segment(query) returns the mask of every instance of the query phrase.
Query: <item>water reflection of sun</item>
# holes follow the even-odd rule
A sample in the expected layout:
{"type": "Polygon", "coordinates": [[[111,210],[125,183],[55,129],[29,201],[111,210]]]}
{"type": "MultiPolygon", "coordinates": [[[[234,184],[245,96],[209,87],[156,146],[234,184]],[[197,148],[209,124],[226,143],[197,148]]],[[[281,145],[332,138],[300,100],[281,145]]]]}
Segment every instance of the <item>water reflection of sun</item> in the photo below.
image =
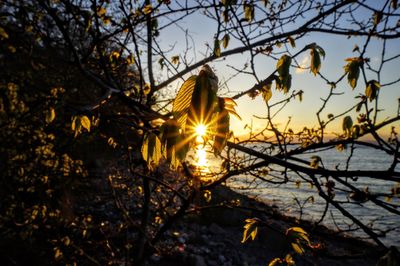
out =
{"type": "Polygon", "coordinates": [[[208,165],[207,156],[206,144],[205,141],[205,137],[207,133],[207,127],[201,124],[196,127],[195,131],[196,137],[196,148],[195,146],[196,154],[196,166],[200,168],[201,171],[207,170],[206,169],[208,165]]]}

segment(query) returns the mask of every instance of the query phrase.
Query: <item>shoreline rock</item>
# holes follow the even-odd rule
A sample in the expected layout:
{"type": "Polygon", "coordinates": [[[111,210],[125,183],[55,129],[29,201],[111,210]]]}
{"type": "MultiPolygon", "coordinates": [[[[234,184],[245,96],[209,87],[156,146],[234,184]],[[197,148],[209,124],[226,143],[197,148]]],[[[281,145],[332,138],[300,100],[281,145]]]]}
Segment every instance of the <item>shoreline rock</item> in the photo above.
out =
{"type": "Polygon", "coordinates": [[[375,265],[385,253],[372,243],[351,237],[337,235],[334,231],[322,226],[315,227],[310,221],[297,221],[293,218],[283,215],[274,208],[264,203],[238,193],[225,186],[219,186],[211,191],[211,201],[200,200],[187,216],[172,230],[180,236],[178,247],[170,254],[164,254],[156,261],[150,260],[146,265],[159,265],[163,266],[174,265],[203,266],[225,265],[229,266],[240,265],[267,265],[273,259],[277,257],[283,257],[290,252],[293,256],[297,265],[358,265],[362,266],[375,265]],[[313,243],[320,243],[323,248],[316,253],[302,256],[293,253],[284,235],[285,229],[298,225],[308,232],[313,243]],[[275,230],[260,226],[256,239],[242,244],[243,227],[245,219],[255,217],[265,221],[275,230]]]}

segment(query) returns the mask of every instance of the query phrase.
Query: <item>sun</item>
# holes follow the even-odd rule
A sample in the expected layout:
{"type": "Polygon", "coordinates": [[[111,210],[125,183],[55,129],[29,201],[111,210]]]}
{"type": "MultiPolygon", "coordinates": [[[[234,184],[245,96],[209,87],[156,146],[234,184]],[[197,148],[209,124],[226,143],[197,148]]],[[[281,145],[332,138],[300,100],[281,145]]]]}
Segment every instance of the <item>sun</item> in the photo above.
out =
{"type": "Polygon", "coordinates": [[[205,125],[201,124],[199,124],[195,129],[196,136],[200,136],[201,137],[205,136],[207,131],[207,127],[205,125]]]}

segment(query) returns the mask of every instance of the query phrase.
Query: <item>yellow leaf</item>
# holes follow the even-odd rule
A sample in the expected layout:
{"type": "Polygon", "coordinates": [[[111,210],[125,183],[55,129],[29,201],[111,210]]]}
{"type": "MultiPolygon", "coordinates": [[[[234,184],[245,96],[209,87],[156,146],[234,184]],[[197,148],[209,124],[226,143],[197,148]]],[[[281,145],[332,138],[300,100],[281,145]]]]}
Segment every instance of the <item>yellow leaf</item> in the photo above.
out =
{"type": "Polygon", "coordinates": [[[75,116],[72,118],[72,121],[71,128],[74,132],[75,131],[77,124],[77,118],[79,117],[75,116]]]}
{"type": "Polygon", "coordinates": [[[9,44],[8,48],[11,53],[15,53],[16,52],[16,48],[14,46],[10,45],[9,44]]]}
{"type": "Polygon", "coordinates": [[[207,190],[205,190],[203,195],[206,201],[206,202],[210,202],[211,201],[211,197],[212,197],[211,191],[207,190]]]}
{"type": "Polygon", "coordinates": [[[128,64],[134,64],[135,60],[134,55],[131,55],[126,58],[128,59],[126,59],[128,64]]]}
{"type": "Polygon", "coordinates": [[[56,114],[55,116],[55,111],[53,107],[52,106],[48,112],[47,112],[45,120],[46,120],[46,124],[47,122],[48,124],[52,122],[55,118],[56,114]]]}
{"type": "Polygon", "coordinates": [[[143,13],[147,15],[148,14],[150,14],[153,10],[152,6],[153,5],[149,4],[145,6],[142,10],[143,13]]]}
{"type": "Polygon", "coordinates": [[[220,57],[221,55],[220,41],[217,39],[215,39],[214,44],[214,54],[216,57],[220,57]]]}
{"type": "Polygon", "coordinates": [[[171,58],[171,62],[174,64],[179,64],[179,56],[174,56],[171,58]]]}
{"type": "Polygon", "coordinates": [[[295,261],[294,261],[292,256],[291,254],[287,254],[285,257],[286,264],[289,266],[293,266],[295,265],[295,261]]]}
{"type": "Polygon", "coordinates": [[[63,237],[61,240],[64,244],[65,246],[69,246],[71,242],[69,237],[67,236],[63,237]]]}
{"type": "Polygon", "coordinates": [[[225,34],[223,38],[223,46],[225,50],[228,46],[230,39],[230,38],[229,34],[225,34]]]}
{"type": "Polygon", "coordinates": [[[173,109],[172,109],[174,116],[178,122],[178,123],[182,130],[185,130],[188,111],[189,111],[190,105],[192,98],[193,93],[196,82],[197,77],[198,76],[194,75],[190,77],[189,77],[182,85],[179,90],[177,95],[173,103],[173,109]]]}
{"type": "Polygon", "coordinates": [[[268,84],[263,86],[262,89],[262,94],[265,102],[267,103],[272,97],[271,83],[268,84]]]}
{"type": "Polygon", "coordinates": [[[150,84],[146,83],[143,87],[143,93],[144,95],[148,95],[150,93],[151,89],[150,84]]]}
{"type": "Polygon", "coordinates": [[[289,42],[292,47],[295,48],[296,47],[295,40],[290,36],[289,35],[288,40],[289,42]]]}
{"type": "Polygon", "coordinates": [[[59,248],[57,248],[55,249],[55,253],[54,257],[56,260],[60,259],[63,255],[63,254],[59,248]]]}
{"type": "Polygon", "coordinates": [[[255,219],[246,219],[245,221],[246,223],[244,227],[243,237],[241,243],[243,243],[247,241],[250,237],[254,240],[256,236],[258,231],[257,224],[257,220],[255,219]]]}
{"type": "Polygon", "coordinates": [[[9,36],[5,30],[1,27],[0,28],[0,39],[8,39],[9,37],[9,36]]]}
{"type": "Polygon", "coordinates": [[[81,123],[81,124],[83,127],[84,128],[89,132],[90,132],[91,123],[89,118],[86,116],[82,116],[80,117],[81,123]]]}
{"type": "Polygon", "coordinates": [[[291,243],[291,245],[294,251],[300,255],[303,255],[305,252],[304,248],[298,243],[297,242],[295,243],[291,243]]]}
{"type": "Polygon", "coordinates": [[[281,259],[280,258],[276,258],[272,260],[268,265],[268,266],[272,266],[281,265],[283,263],[281,259]]]}
{"type": "Polygon", "coordinates": [[[97,10],[97,15],[100,17],[106,14],[106,9],[103,7],[98,7],[97,10]]]}

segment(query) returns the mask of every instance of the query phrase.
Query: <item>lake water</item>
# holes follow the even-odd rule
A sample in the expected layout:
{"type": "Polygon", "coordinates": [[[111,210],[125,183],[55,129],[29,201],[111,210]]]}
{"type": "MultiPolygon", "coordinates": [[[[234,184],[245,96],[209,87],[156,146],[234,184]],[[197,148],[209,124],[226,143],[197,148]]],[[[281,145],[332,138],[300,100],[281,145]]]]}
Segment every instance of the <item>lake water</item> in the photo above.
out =
{"type": "MultiPolygon", "coordinates": [[[[325,208],[325,201],[319,197],[316,188],[311,186],[305,182],[295,182],[301,180],[298,176],[293,173],[289,173],[288,178],[291,181],[286,184],[277,185],[264,182],[252,176],[241,175],[234,177],[228,180],[227,185],[241,193],[253,195],[271,204],[278,206],[279,210],[285,214],[299,218],[300,216],[300,210],[299,203],[304,205],[301,218],[315,221],[319,220],[325,208]],[[309,197],[313,196],[313,200],[309,197]]],[[[386,236],[380,238],[382,242],[389,246],[391,245],[400,246],[400,216],[392,213],[368,201],[364,203],[355,202],[349,198],[349,193],[340,190],[345,188],[335,182],[335,199],[342,202],[343,207],[360,220],[366,224],[373,226],[377,233],[381,233],[387,230],[386,236]]],[[[350,162],[349,170],[385,170],[389,168],[392,162],[393,158],[385,153],[371,148],[356,146],[350,162]]],[[[385,181],[362,177],[355,181],[348,180],[354,186],[364,191],[368,186],[368,193],[375,194],[389,193],[392,187],[396,185],[396,182],[385,181]]],[[[350,153],[350,148],[341,152],[334,149],[318,152],[318,156],[320,156],[325,167],[333,170],[337,168],[343,170],[346,166],[346,161],[350,153]]],[[[343,230],[354,228],[352,221],[346,218],[337,210],[331,205],[323,222],[322,223],[333,229],[339,228],[343,230]]],[[[211,154],[208,159],[211,167],[215,167],[219,162],[211,154]]],[[[309,153],[298,156],[298,158],[309,160],[316,153],[309,153]]],[[[362,230],[350,231],[349,234],[353,234],[360,237],[366,237],[362,230]]],[[[389,203],[393,204],[400,205],[400,200],[397,198],[392,198],[389,203]]],[[[383,196],[378,198],[384,201],[389,199],[383,196]]],[[[283,170],[282,168],[274,167],[278,172],[283,170]]],[[[396,171],[400,172],[400,167],[396,166],[396,171]]]]}

